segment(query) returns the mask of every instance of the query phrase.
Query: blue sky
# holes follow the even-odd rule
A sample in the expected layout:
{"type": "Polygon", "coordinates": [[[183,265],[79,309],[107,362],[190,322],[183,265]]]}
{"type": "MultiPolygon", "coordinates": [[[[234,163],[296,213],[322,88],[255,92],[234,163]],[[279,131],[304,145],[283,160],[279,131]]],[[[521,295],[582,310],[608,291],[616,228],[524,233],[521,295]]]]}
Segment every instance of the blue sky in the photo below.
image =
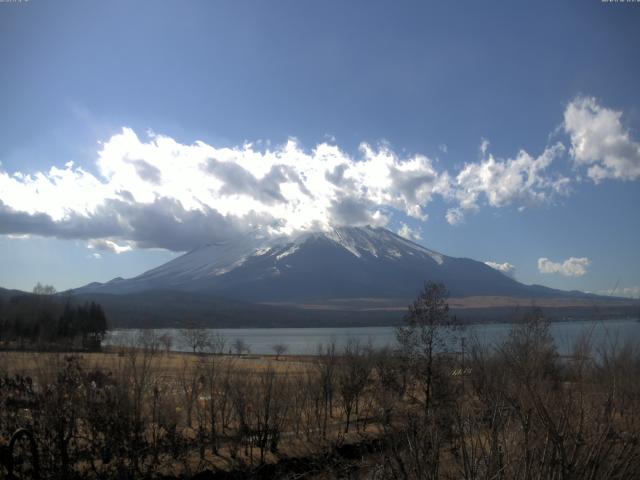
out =
{"type": "Polygon", "coordinates": [[[523,282],[599,292],[615,287],[640,297],[640,145],[640,28],[640,4],[608,4],[598,0],[557,2],[207,1],[104,2],[31,0],[0,5],[0,234],[0,286],[29,289],[39,280],[63,289],[142,272],[201,242],[235,235],[257,226],[288,232],[335,223],[384,225],[444,254],[494,262],[523,282]],[[344,174],[339,181],[322,181],[322,168],[332,174],[340,164],[344,174]]]}

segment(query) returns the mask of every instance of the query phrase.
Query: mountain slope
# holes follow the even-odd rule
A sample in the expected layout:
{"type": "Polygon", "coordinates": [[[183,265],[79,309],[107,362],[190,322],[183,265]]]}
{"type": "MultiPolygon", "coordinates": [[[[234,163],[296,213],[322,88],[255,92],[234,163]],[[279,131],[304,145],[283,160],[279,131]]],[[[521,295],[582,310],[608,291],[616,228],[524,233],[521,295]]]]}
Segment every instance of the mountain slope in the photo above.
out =
{"type": "Polygon", "coordinates": [[[574,296],[578,294],[534,286],[526,286],[480,262],[471,259],[448,257],[398,236],[386,229],[366,227],[344,227],[325,232],[307,233],[294,239],[261,237],[256,235],[249,235],[236,241],[203,246],[145,273],[131,279],[116,279],[104,284],[91,284],[77,290],[78,293],[98,293],[121,294],[157,289],[205,292],[214,295],[253,301],[290,302],[342,298],[413,298],[427,280],[444,282],[453,297],[480,296],[489,295],[519,297],[533,297],[574,296]]]}

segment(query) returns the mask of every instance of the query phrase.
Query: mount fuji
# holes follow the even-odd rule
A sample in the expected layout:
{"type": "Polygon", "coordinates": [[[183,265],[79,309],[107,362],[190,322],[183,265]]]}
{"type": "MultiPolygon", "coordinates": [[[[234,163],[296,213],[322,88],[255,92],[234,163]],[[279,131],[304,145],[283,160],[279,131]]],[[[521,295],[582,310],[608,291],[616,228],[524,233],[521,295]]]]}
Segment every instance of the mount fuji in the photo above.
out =
{"type": "Polygon", "coordinates": [[[579,292],[567,292],[539,286],[524,285],[481,262],[465,258],[455,258],[433,251],[382,228],[364,227],[341,227],[322,232],[305,233],[293,238],[283,237],[275,238],[252,234],[230,241],[201,246],[156,268],[130,279],[118,278],[104,284],[93,283],[77,289],[76,293],[128,294],[159,289],[202,293],[252,302],[285,303],[319,302],[340,299],[413,299],[427,280],[445,283],[452,297],[490,296],[542,298],[584,295],[579,292]]]}

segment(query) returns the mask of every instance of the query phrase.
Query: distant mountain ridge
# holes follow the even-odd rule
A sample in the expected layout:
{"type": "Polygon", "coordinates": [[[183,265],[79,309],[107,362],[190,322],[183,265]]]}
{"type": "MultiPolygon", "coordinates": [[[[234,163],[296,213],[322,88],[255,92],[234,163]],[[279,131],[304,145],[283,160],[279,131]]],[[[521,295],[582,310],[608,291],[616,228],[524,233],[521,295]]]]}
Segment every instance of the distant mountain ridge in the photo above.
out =
{"type": "Polygon", "coordinates": [[[476,260],[446,256],[399,236],[384,228],[362,227],[341,227],[322,232],[305,233],[295,238],[273,238],[253,234],[231,241],[205,245],[131,279],[116,278],[104,284],[93,283],[77,289],[76,293],[128,294],[156,289],[206,293],[212,295],[254,302],[301,302],[356,298],[414,298],[426,281],[436,281],[445,283],[452,297],[495,296],[530,298],[573,297],[589,297],[586,293],[561,291],[537,285],[525,285],[476,260]]]}
{"type": "MultiPolygon", "coordinates": [[[[511,321],[518,312],[535,305],[541,306],[550,319],[598,317],[618,318],[637,314],[640,302],[559,290],[537,285],[525,285],[477,260],[447,256],[401,237],[386,229],[369,227],[349,228],[344,227],[322,232],[310,232],[291,238],[273,238],[255,233],[226,242],[204,245],[131,279],[117,277],[105,283],[94,282],[74,290],[72,298],[79,302],[95,301],[103,305],[113,327],[180,327],[186,325],[204,325],[214,327],[296,327],[396,325],[426,281],[442,281],[450,292],[451,312],[467,322],[511,321]]],[[[11,297],[28,293],[0,289],[0,301],[10,301],[11,297]]]]}

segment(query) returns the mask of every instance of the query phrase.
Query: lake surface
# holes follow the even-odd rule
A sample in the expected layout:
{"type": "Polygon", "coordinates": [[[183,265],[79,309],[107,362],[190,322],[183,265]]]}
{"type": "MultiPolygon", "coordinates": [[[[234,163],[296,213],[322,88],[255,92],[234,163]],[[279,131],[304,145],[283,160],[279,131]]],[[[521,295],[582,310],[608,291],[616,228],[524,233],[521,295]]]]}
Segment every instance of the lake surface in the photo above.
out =
{"type": "MultiPolygon", "coordinates": [[[[257,328],[241,329],[212,329],[211,332],[220,334],[224,337],[227,351],[236,339],[242,339],[250,348],[252,354],[273,354],[272,347],[276,344],[286,344],[288,354],[316,354],[319,345],[325,345],[334,341],[340,350],[351,339],[355,339],[364,344],[371,344],[375,349],[395,345],[395,332],[393,327],[354,327],[350,328],[284,328],[262,329],[257,328]]],[[[578,320],[552,323],[550,328],[560,354],[569,353],[574,342],[584,334],[590,335],[594,345],[613,344],[621,345],[626,342],[640,343],[640,322],[635,319],[603,320],[578,320]]],[[[470,325],[456,333],[456,337],[477,338],[482,344],[491,345],[501,342],[510,332],[512,323],[470,325]]],[[[104,345],[133,345],[140,332],[138,330],[123,329],[110,331],[104,341],[104,345]]],[[[158,336],[166,334],[171,335],[173,342],[172,351],[187,351],[191,349],[182,341],[180,329],[154,329],[158,336]]],[[[459,343],[459,338],[452,341],[451,349],[456,350],[459,343]]]]}

